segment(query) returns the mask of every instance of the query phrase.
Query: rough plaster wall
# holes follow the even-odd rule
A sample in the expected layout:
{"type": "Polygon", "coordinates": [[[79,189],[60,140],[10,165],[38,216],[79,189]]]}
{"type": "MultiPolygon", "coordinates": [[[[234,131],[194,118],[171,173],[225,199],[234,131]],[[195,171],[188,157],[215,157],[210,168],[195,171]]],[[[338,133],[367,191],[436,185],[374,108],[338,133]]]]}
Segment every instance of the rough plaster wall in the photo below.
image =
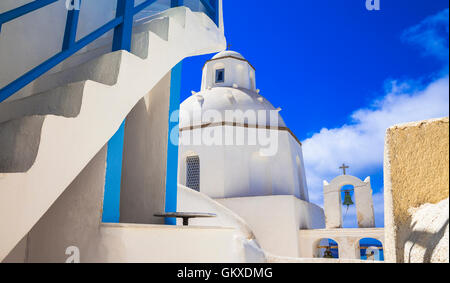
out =
{"type": "Polygon", "coordinates": [[[404,262],[418,263],[425,262],[430,262],[449,263],[449,199],[447,199],[436,205],[426,204],[417,209],[411,209],[412,219],[411,221],[412,225],[412,231],[405,243],[404,262]]]}
{"type": "Polygon", "coordinates": [[[171,77],[169,72],[157,85],[151,92],[141,99],[128,116],[126,121],[125,132],[122,178],[120,212],[121,223],[151,224],[163,224],[165,220],[152,216],[156,213],[160,213],[164,211],[165,196],[167,151],[170,91],[170,83],[171,77]]]}
{"type": "Polygon", "coordinates": [[[386,260],[391,261],[403,262],[405,241],[412,232],[410,209],[419,207],[427,203],[435,204],[449,197],[449,118],[443,118],[395,126],[387,130],[385,154],[385,201],[386,209],[385,213],[386,223],[386,260]]]}

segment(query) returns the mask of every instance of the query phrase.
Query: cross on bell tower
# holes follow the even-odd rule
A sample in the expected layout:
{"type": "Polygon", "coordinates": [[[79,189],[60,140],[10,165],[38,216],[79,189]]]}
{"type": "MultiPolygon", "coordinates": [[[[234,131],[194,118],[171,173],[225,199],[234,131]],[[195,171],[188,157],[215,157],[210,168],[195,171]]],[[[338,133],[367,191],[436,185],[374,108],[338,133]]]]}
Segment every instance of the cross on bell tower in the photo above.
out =
{"type": "Polygon", "coordinates": [[[345,165],[345,163],[342,163],[344,164],[340,167],[339,168],[343,170],[343,175],[346,175],[346,169],[349,169],[349,166],[345,165]]]}

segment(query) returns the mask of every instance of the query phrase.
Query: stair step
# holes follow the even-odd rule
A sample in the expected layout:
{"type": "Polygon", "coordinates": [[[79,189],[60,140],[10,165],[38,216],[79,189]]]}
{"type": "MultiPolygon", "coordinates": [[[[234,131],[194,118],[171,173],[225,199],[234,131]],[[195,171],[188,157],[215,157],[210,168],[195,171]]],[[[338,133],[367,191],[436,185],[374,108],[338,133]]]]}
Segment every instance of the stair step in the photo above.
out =
{"type": "Polygon", "coordinates": [[[25,172],[31,168],[36,158],[40,142],[41,129],[44,121],[45,116],[31,116],[0,123],[0,173],[14,173],[25,172]]]}
{"type": "Polygon", "coordinates": [[[40,115],[51,115],[69,117],[76,117],[80,111],[83,92],[86,81],[80,81],[82,82],[73,83],[31,96],[9,102],[0,103],[0,123],[16,119],[27,116],[40,115]]]}
{"type": "MultiPolygon", "coordinates": [[[[60,68],[58,72],[49,73],[36,81],[35,86],[30,86],[26,95],[0,104],[0,222],[4,229],[0,229],[0,262],[30,230],[89,162],[110,139],[139,100],[155,86],[179,61],[188,56],[216,52],[224,49],[226,44],[222,32],[214,28],[212,22],[202,26],[203,20],[192,14],[189,9],[178,7],[164,13],[169,18],[170,28],[164,29],[158,24],[167,24],[168,19],[161,17],[153,24],[148,24],[154,31],[144,31],[137,40],[144,40],[148,35],[148,41],[146,45],[137,44],[132,50],[138,57],[124,51],[120,51],[84,61],[83,54],[77,54],[78,58],[60,68]],[[91,70],[86,70],[87,66],[98,69],[99,74],[93,74],[91,70]],[[82,74],[74,73],[82,69],[82,74]],[[52,82],[43,82],[47,79],[52,82]]],[[[98,55],[105,50],[88,49],[98,55]]]]}
{"type": "MultiPolygon", "coordinates": [[[[81,51],[75,54],[18,92],[7,101],[12,101],[34,95],[66,84],[84,80],[90,80],[109,85],[114,85],[117,81],[120,58],[118,58],[116,52],[111,52],[112,40],[112,34],[101,38],[86,47],[81,51]],[[110,72],[113,70],[117,70],[117,72],[110,72]]],[[[154,34],[165,41],[168,41],[169,31],[169,16],[156,18],[144,19],[135,25],[133,32],[132,48],[131,53],[143,59],[147,59],[149,52],[149,41],[150,33],[154,34]]]]}

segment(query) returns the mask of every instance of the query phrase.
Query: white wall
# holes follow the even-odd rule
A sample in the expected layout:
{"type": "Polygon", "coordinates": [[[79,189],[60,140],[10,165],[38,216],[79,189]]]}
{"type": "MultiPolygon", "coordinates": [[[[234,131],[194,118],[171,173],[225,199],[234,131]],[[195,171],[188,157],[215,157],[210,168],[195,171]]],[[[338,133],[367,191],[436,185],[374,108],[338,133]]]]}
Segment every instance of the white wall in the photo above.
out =
{"type": "MultiPolygon", "coordinates": [[[[266,262],[266,256],[265,251],[262,250],[259,243],[249,225],[237,214],[220,203],[210,198],[204,194],[195,191],[180,185],[178,187],[178,197],[177,210],[183,212],[193,212],[212,213],[218,216],[217,217],[192,219],[188,222],[190,226],[228,227],[235,229],[235,237],[237,241],[239,241],[244,248],[241,252],[244,254],[245,262],[252,263],[261,263],[266,262]]],[[[178,225],[182,224],[182,220],[178,220],[178,225]]]]}
{"type": "Polygon", "coordinates": [[[154,213],[160,213],[164,211],[166,184],[166,170],[168,130],[170,87],[171,76],[169,72],[133,109],[126,119],[123,158],[120,209],[120,219],[122,223],[157,224],[164,224],[164,219],[154,217],[154,213]]]}
{"type": "Polygon", "coordinates": [[[300,257],[300,248],[298,238],[298,233],[299,229],[306,229],[323,228],[325,224],[324,219],[323,210],[319,207],[310,203],[300,200],[292,196],[268,196],[264,197],[254,197],[238,198],[218,199],[216,200],[240,216],[249,225],[262,249],[269,253],[280,256],[295,257],[300,257]]]}
{"type": "Polygon", "coordinates": [[[324,185],[323,189],[324,195],[324,205],[326,220],[326,224],[327,228],[342,228],[343,223],[342,214],[342,201],[341,197],[342,187],[346,185],[352,185],[354,188],[354,193],[358,224],[358,228],[371,228],[375,227],[374,210],[372,196],[373,191],[372,190],[370,181],[370,177],[367,177],[364,182],[356,177],[348,175],[342,175],[337,177],[330,182],[324,181],[324,185]]]}
{"type": "Polygon", "coordinates": [[[361,228],[359,229],[326,229],[300,230],[298,233],[299,237],[300,253],[301,257],[306,258],[313,258],[318,257],[318,251],[317,247],[321,239],[331,239],[337,242],[338,246],[339,256],[340,259],[353,259],[360,260],[360,251],[359,240],[366,238],[372,238],[380,241],[384,245],[384,228],[361,228]]]}
{"type": "MultiPolygon", "coordinates": [[[[70,94],[82,95],[81,109],[76,117],[68,118],[63,117],[52,107],[43,107],[37,112],[28,98],[11,104],[25,102],[16,117],[31,115],[46,115],[43,119],[42,131],[33,127],[31,132],[41,133],[33,141],[40,145],[36,156],[32,159],[33,164],[29,171],[19,174],[0,174],[0,203],[0,221],[5,229],[0,229],[2,241],[0,245],[0,258],[3,259],[19,241],[23,238],[45,213],[53,203],[117,130],[134,106],[181,60],[187,56],[212,52],[222,50],[226,44],[222,34],[206,15],[192,12],[181,7],[165,12],[163,16],[169,19],[167,28],[170,38],[166,40],[154,32],[147,30],[148,59],[144,60],[126,52],[120,51],[104,55],[94,60],[90,67],[79,75],[87,82],[74,83],[84,87],[72,92],[69,86],[61,87],[70,94]],[[90,76],[105,75],[108,79],[115,78],[115,84],[111,86],[91,81],[90,76]]],[[[58,92],[49,92],[50,97],[46,96],[40,101],[40,106],[59,100],[58,92]]],[[[65,70],[66,79],[73,75],[73,70],[65,70]]],[[[8,148],[0,148],[4,151],[14,151],[14,143],[8,148]]],[[[16,134],[21,127],[16,127],[10,131],[16,134]]],[[[18,119],[20,126],[24,119],[18,119]]],[[[20,158],[32,158],[28,155],[20,158]]]]}
{"type": "Polygon", "coordinates": [[[203,77],[201,90],[203,91],[208,88],[217,87],[232,87],[235,83],[238,87],[256,91],[256,86],[255,71],[248,62],[232,58],[224,58],[219,60],[215,60],[207,62],[203,70],[203,77]],[[225,68],[225,79],[223,83],[216,83],[215,79],[216,77],[216,70],[225,68]]]}
{"type": "Polygon", "coordinates": [[[241,243],[235,237],[235,231],[231,228],[209,227],[186,227],[139,225],[123,224],[104,224],[101,228],[101,250],[98,258],[88,261],[94,262],[135,263],[196,263],[200,262],[207,263],[241,263],[245,261],[241,243]]]}
{"type": "MultiPolygon", "coordinates": [[[[67,248],[73,246],[79,249],[81,262],[210,262],[244,262],[246,258],[246,248],[236,228],[231,225],[227,227],[202,227],[197,226],[185,227],[153,225],[119,224],[101,224],[106,159],[106,145],[74,181],[26,236],[5,259],[5,262],[47,262],[64,263],[69,256],[65,254],[67,248]]],[[[250,239],[251,235],[248,231],[243,233],[250,239]]]]}
{"type": "MultiPolygon", "coordinates": [[[[215,131],[221,131],[225,135],[225,131],[235,131],[236,136],[243,137],[248,136],[250,132],[267,133],[269,130],[244,128],[245,127],[222,126],[184,131],[179,134],[182,141],[185,135],[191,135],[191,144],[181,144],[179,148],[179,169],[178,180],[180,184],[186,185],[186,157],[197,154],[200,158],[200,191],[213,198],[224,198],[277,195],[292,195],[302,199],[309,200],[308,196],[304,171],[303,157],[301,151],[301,146],[288,131],[277,131],[277,150],[274,156],[263,157],[260,153],[261,145],[249,145],[248,141],[240,145],[206,145],[201,143],[201,136],[208,137],[215,131]],[[194,136],[199,137],[200,143],[194,143],[194,136]],[[297,164],[297,158],[300,159],[300,169],[297,164]]],[[[275,130],[270,130],[273,135],[275,130]]]]}

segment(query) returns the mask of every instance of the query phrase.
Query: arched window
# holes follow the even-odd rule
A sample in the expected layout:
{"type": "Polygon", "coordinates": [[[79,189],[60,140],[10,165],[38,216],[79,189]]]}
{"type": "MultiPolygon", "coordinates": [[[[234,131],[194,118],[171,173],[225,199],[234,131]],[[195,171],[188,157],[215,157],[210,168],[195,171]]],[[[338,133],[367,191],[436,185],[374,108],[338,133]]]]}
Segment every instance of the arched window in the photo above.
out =
{"type": "Polygon", "coordinates": [[[199,192],[200,192],[200,159],[198,155],[193,155],[195,156],[188,156],[186,159],[186,187],[190,188],[199,192]]]}
{"type": "Polygon", "coordinates": [[[384,261],[384,252],[382,243],[378,240],[371,238],[364,238],[359,241],[360,258],[363,260],[374,261],[384,261]]]}
{"type": "Polygon", "coordinates": [[[316,248],[315,257],[318,258],[331,258],[329,259],[335,258],[335,259],[339,258],[339,247],[337,242],[332,239],[324,238],[319,240],[316,243],[316,248]]]}

